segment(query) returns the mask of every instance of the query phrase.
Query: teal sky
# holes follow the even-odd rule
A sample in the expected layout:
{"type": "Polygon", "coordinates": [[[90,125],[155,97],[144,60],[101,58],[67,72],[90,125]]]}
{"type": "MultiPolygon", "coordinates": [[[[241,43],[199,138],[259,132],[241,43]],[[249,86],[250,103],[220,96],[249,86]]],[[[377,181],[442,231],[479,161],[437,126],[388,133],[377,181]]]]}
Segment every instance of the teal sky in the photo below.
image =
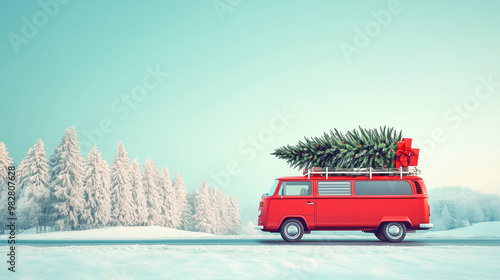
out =
{"type": "Polygon", "coordinates": [[[315,136],[334,128],[345,131],[361,126],[371,128],[386,125],[402,130],[405,136],[414,138],[414,146],[423,149],[420,167],[428,188],[450,185],[468,186],[485,192],[500,194],[500,187],[495,175],[499,167],[500,79],[500,1],[311,1],[70,1],[65,5],[50,0],[34,1],[0,1],[0,117],[1,121],[0,138],[18,164],[38,138],[42,139],[49,155],[59,142],[66,127],[75,125],[84,157],[95,143],[109,164],[113,161],[118,141],[123,141],[131,159],[137,158],[142,165],[149,156],[159,167],[166,165],[173,175],[181,173],[189,190],[199,187],[204,178],[213,186],[218,184],[225,194],[237,196],[242,207],[257,205],[261,194],[267,190],[275,177],[300,174],[269,154],[279,146],[296,143],[305,136],[315,136]],[[222,173],[232,172],[227,183],[213,178],[222,173]],[[282,120],[274,112],[284,110],[293,117],[282,120]]]}

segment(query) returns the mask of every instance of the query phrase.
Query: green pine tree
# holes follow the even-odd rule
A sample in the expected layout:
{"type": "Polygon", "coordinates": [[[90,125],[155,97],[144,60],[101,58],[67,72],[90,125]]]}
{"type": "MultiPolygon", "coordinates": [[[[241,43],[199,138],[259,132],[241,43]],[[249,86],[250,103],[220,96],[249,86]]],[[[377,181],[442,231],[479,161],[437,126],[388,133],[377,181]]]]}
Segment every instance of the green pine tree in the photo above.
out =
{"type": "Polygon", "coordinates": [[[291,167],[301,168],[320,167],[353,168],[390,168],[394,167],[394,162],[397,146],[397,142],[402,139],[402,132],[397,133],[393,128],[386,128],[385,126],[378,129],[366,129],[359,127],[359,131],[355,129],[344,134],[335,129],[329,133],[325,133],[320,137],[305,138],[294,146],[287,145],[276,149],[272,154],[278,158],[286,160],[291,167]]]}

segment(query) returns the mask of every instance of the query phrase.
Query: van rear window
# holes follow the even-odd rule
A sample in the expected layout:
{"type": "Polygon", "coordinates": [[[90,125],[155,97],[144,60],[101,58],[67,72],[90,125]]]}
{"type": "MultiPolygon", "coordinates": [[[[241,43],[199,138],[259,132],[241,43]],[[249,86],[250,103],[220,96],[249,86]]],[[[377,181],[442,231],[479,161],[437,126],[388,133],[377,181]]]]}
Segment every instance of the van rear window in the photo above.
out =
{"type": "Polygon", "coordinates": [[[355,181],[355,194],[358,195],[412,195],[412,190],[410,184],[406,181],[355,181]]]}

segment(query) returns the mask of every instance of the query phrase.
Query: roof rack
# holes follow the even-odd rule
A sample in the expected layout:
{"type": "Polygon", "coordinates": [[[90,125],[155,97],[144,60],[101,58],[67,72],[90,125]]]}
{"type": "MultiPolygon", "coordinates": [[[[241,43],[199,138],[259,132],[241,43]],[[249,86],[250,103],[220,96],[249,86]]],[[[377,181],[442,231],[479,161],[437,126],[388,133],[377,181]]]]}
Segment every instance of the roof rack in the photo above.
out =
{"type": "Polygon", "coordinates": [[[396,168],[379,169],[367,168],[352,168],[344,169],[346,168],[313,167],[305,170],[303,175],[308,177],[309,180],[311,175],[315,175],[326,176],[327,180],[329,175],[335,175],[340,176],[345,175],[358,176],[367,175],[371,180],[373,175],[380,175],[395,176],[399,175],[402,180],[403,175],[420,175],[420,170],[415,167],[411,167],[403,168],[404,167],[396,168]]]}

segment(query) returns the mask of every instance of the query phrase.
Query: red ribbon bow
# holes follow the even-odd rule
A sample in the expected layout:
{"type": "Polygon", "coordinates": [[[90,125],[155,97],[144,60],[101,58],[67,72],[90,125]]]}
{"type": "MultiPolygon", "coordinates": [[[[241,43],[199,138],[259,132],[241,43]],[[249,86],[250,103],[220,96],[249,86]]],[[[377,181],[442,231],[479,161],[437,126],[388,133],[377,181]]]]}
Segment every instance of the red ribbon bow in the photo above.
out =
{"type": "Polygon", "coordinates": [[[409,163],[409,156],[411,155],[411,151],[403,150],[397,150],[396,153],[396,160],[404,167],[408,167],[409,163]]]}

